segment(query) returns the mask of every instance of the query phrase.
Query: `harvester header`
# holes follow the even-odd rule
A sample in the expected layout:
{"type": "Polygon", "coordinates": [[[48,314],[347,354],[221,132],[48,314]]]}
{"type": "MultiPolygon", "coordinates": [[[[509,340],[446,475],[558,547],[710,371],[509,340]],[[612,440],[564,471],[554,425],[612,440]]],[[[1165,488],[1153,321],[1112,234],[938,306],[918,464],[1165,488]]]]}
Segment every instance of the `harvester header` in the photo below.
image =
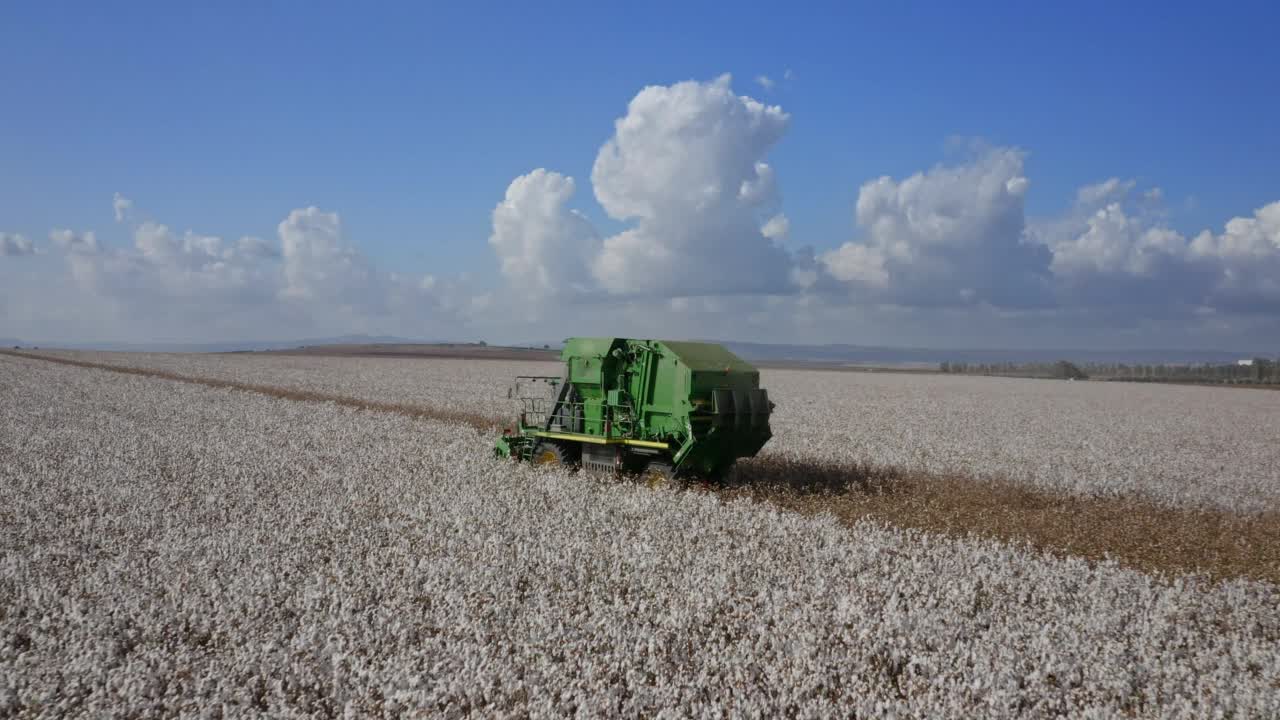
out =
{"type": "Polygon", "coordinates": [[[633,472],[670,476],[696,475],[720,479],[738,458],[754,456],[771,436],[769,418],[774,406],[759,384],[759,371],[719,344],[618,338],[573,338],[566,342],[561,358],[565,365],[563,376],[518,376],[509,396],[521,404],[516,427],[507,431],[496,445],[497,455],[539,463],[581,464],[587,470],[612,473],[633,472]]]}

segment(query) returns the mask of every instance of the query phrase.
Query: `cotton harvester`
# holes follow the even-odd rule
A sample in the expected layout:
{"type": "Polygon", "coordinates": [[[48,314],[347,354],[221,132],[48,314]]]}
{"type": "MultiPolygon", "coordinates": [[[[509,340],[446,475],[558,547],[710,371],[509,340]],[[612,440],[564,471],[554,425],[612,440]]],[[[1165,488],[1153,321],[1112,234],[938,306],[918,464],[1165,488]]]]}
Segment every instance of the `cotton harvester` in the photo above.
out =
{"type": "Polygon", "coordinates": [[[575,338],[567,341],[560,358],[565,362],[565,376],[519,376],[508,395],[521,403],[517,428],[506,430],[494,449],[499,456],[537,463],[555,463],[581,467],[594,472],[721,478],[738,458],[754,456],[771,436],[769,418],[773,408],[754,368],[718,344],[613,338],[575,338]]]}

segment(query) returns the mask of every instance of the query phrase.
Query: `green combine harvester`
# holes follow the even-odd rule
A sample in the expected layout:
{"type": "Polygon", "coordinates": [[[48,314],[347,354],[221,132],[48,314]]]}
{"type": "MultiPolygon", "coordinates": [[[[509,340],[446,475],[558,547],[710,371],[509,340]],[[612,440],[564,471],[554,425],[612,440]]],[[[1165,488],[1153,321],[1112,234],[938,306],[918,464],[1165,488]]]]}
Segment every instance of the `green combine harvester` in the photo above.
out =
{"type": "Polygon", "coordinates": [[[521,404],[517,428],[506,430],[494,449],[499,456],[537,463],[558,463],[606,473],[634,473],[671,478],[693,476],[719,480],[738,458],[754,456],[771,437],[769,420],[773,405],[759,383],[759,371],[718,344],[617,338],[574,338],[566,342],[561,358],[566,363],[565,376],[519,376],[508,395],[521,404]]]}

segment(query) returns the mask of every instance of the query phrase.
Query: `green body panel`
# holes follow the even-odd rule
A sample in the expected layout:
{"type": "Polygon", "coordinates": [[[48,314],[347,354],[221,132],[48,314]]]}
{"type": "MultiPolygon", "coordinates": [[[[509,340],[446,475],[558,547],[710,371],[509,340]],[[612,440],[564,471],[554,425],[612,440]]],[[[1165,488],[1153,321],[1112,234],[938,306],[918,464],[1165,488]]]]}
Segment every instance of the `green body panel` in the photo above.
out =
{"type": "Polygon", "coordinates": [[[723,371],[727,369],[737,372],[756,373],[756,368],[738,357],[719,344],[675,341],[659,341],[661,345],[676,355],[681,363],[693,371],[723,371]]]}
{"type": "MultiPolygon", "coordinates": [[[[565,363],[564,390],[548,412],[538,412],[531,398],[520,398],[527,403],[517,431],[501,439],[495,452],[504,457],[520,457],[540,438],[554,437],[558,443],[575,440],[591,446],[617,447],[617,464],[631,466],[635,462],[666,462],[679,471],[721,476],[737,458],[753,456],[771,436],[768,420],[773,406],[759,384],[759,373],[755,368],[718,344],[618,338],[575,338],[567,341],[561,356],[565,363]]],[[[592,458],[601,457],[599,450],[589,450],[592,458]]]]}

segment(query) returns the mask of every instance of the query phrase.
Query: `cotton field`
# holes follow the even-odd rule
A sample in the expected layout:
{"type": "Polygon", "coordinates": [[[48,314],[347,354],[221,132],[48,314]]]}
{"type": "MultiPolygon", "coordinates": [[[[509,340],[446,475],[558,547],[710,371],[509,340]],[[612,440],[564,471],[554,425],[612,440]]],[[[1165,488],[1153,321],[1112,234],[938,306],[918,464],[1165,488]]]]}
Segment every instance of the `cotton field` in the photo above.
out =
{"type": "MultiPolygon", "coordinates": [[[[1280,394],[1219,388],[929,375],[886,374],[765,369],[761,380],[778,406],[772,421],[775,436],[766,453],[840,462],[866,462],[911,470],[1011,479],[1039,488],[1085,496],[1137,495],[1170,507],[1215,508],[1248,513],[1280,509],[1280,394]]],[[[560,364],[442,359],[422,360],[263,355],[138,354],[71,352],[63,356],[107,364],[161,369],[190,376],[266,384],[378,401],[404,403],[458,412],[477,412],[504,421],[515,412],[505,391],[516,374],[560,374],[560,364]]]]}
{"type": "MultiPolygon", "coordinates": [[[[0,356],[0,597],[0,716],[281,716],[686,717],[1276,717],[1280,707],[1280,589],[1269,583],[1156,576],[971,538],[957,539],[781,512],[770,507],[502,463],[490,457],[490,437],[474,429],[400,415],[0,356]]],[[[1081,493],[1112,477],[1173,503],[1212,501],[1189,490],[1194,466],[1156,437],[1201,429],[1211,444],[1238,432],[1243,451],[1213,455],[1231,503],[1242,509],[1275,506],[1274,469],[1247,427],[1223,430],[1212,425],[1266,411],[1270,393],[1241,393],[1227,410],[1178,388],[1165,400],[1110,386],[1056,402],[1029,397],[1094,389],[1013,382],[985,392],[970,382],[932,379],[913,391],[895,377],[771,372],[765,379],[779,405],[777,453],[880,454],[885,462],[975,463],[975,472],[1011,472],[1028,456],[1037,429],[1070,428],[1040,441],[1048,453],[1019,477],[1081,493]],[[911,438],[933,440],[934,456],[917,457],[867,433],[905,430],[912,408],[922,415],[911,438]],[[1099,419],[1137,401],[1163,414],[1138,428],[1099,419]],[[1074,469],[1111,472],[1064,485],[1057,462],[1069,458],[1074,469]],[[1059,423],[1031,417],[1038,402],[1061,410],[1059,423]],[[965,432],[1009,433],[1008,444],[980,437],[963,446],[965,432]],[[1123,445],[1161,468],[1113,457],[1123,445]],[[976,421],[938,406],[966,401],[976,421]],[[1178,420],[1176,410],[1199,404],[1195,420],[1178,420]],[[1016,418],[994,420],[1000,406],[1016,418]]],[[[287,358],[111,356],[114,361],[166,364],[172,371],[321,389],[341,394],[446,407],[479,390],[493,413],[505,412],[504,380],[529,365],[287,358]]]]}

